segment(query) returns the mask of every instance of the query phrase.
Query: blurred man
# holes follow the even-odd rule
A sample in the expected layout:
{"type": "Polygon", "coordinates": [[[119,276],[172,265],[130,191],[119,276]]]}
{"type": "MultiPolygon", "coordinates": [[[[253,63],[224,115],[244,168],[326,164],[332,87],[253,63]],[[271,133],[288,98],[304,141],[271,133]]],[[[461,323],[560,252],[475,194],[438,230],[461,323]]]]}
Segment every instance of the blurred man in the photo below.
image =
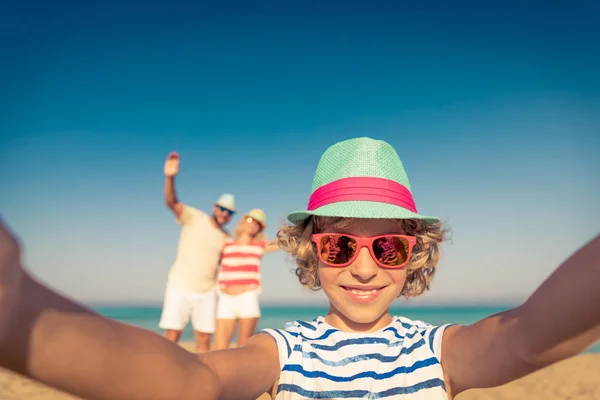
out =
{"type": "Polygon", "coordinates": [[[182,227],[175,261],[169,273],[159,327],[165,330],[165,336],[176,343],[180,340],[183,329],[191,320],[194,331],[197,352],[209,351],[210,336],[215,330],[216,294],[216,274],[224,243],[229,236],[223,227],[229,222],[236,210],[234,197],[230,194],[224,194],[214,203],[211,215],[179,202],[175,189],[175,176],[179,173],[180,159],[178,153],[170,153],[164,165],[165,183],[165,201],[168,208],[172,210],[182,227]]]}

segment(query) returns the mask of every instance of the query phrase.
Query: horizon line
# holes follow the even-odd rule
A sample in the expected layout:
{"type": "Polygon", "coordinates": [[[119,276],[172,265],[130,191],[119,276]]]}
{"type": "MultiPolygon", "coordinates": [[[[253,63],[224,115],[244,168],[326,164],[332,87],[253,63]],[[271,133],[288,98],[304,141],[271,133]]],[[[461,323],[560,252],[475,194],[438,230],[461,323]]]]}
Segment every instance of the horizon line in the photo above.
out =
{"type": "MultiPolygon", "coordinates": [[[[472,308],[483,307],[506,308],[510,308],[520,305],[516,302],[500,301],[461,301],[449,302],[426,302],[418,304],[410,303],[409,302],[392,304],[390,308],[418,308],[422,309],[431,308],[458,308],[467,307],[472,308]]],[[[141,301],[131,302],[98,301],[96,302],[85,302],[84,304],[92,309],[101,308],[123,308],[127,307],[138,308],[163,308],[162,302],[145,302],[141,301]]],[[[330,303],[324,302],[305,302],[301,303],[295,302],[285,303],[272,301],[274,302],[265,302],[261,303],[261,307],[274,309],[279,308],[321,308],[328,307],[330,303]]]]}

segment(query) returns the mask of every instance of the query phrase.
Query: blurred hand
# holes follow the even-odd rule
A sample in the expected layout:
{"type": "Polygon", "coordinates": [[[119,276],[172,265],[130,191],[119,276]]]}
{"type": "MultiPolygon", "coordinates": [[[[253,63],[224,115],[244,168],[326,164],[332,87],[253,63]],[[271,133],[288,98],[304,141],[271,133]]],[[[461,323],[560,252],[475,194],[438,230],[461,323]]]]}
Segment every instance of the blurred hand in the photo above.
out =
{"type": "Polygon", "coordinates": [[[5,225],[1,218],[0,221],[0,346],[4,345],[5,335],[8,331],[11,318],[14,315],[20,288],[20,283],[24,273],[20,263],[20,247],[18,241],[5,225]]]}
{"type": "Polygon", "coordinates": [[[167,157],[167,159],[164,166],[164,173],[166,177],[172,177],[176,176],[179,172],[180,162],[180,158],[177,152],[171,152],[167,157]]]}

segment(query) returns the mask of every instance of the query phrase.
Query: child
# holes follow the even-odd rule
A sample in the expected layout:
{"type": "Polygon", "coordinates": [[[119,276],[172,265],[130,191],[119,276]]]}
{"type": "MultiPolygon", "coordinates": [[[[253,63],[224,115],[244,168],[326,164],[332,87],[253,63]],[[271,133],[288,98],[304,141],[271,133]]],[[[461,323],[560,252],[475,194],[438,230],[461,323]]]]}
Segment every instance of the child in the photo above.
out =
{"type": "Polygon", "coordinates": [[[242,217],[235,230],[235,240],[231,240],[226,243],[223,249],[220,268],[218,274],[218,301],[216,329],[214,339],[214,350],[228,349],[237,323],[238,331],[237,345],[241,345],[254,334],[260,315],[259,297],[261,285],[260,262],[263,254],[279,250],[277,241],[266,242],[264,236],[264,231],[266,224],[266,217],[263,211],[259,209],[253,209],[242,217]]]}
{"type": "Polygon", "coordinates": [[[320,398],[364,398],[447,399],[467,389],[501,385],[580,352],[599,338],[600,314],[600,235],[569,258],[519,307],[491,316],[469,326],[434,326],[389,314],[390,304],[399,296],[417,296],[429,287],[439,258],[439,245],[444,241],[444,231],[437,218],[418,214],[402,163],[391,145],[365,137],[336,143],[325,152],[318,165],[307,210],[289,214],[291,224],[279,232],[280,247],[292,254],[297,262],[297,276],[304,286],[323,289],[331,302],[328,314],[309,322],[298,321],[283,329],[270,329],[252,336],[242,347],[194,355],[151,332],[104,318],[39,284],[21,268],[18,244],[4,228],[0,233],[0,365],[86,399],[254,399],[270,389],[277,399],[320,398]]]}

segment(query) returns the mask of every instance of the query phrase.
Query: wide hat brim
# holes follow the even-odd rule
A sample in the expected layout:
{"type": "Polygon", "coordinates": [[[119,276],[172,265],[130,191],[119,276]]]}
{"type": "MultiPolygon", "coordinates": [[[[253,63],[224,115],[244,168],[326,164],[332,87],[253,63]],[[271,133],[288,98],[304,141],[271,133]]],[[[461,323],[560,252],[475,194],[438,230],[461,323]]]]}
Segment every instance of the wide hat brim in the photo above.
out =
{"type": "Polygon", "coordinates": [[[301,223],[310,216],[335,217],[349,218],[392,219],[414,219],[421,220],[427,223],[435,223],[440,221],[439,217],[429,216],[423,216],[401,207],[391,204],[368,201],[346,201],[326,205],[311,211],[303,210],[290,213],[287,217],[288,221],[296,225],[301,223]]]}

